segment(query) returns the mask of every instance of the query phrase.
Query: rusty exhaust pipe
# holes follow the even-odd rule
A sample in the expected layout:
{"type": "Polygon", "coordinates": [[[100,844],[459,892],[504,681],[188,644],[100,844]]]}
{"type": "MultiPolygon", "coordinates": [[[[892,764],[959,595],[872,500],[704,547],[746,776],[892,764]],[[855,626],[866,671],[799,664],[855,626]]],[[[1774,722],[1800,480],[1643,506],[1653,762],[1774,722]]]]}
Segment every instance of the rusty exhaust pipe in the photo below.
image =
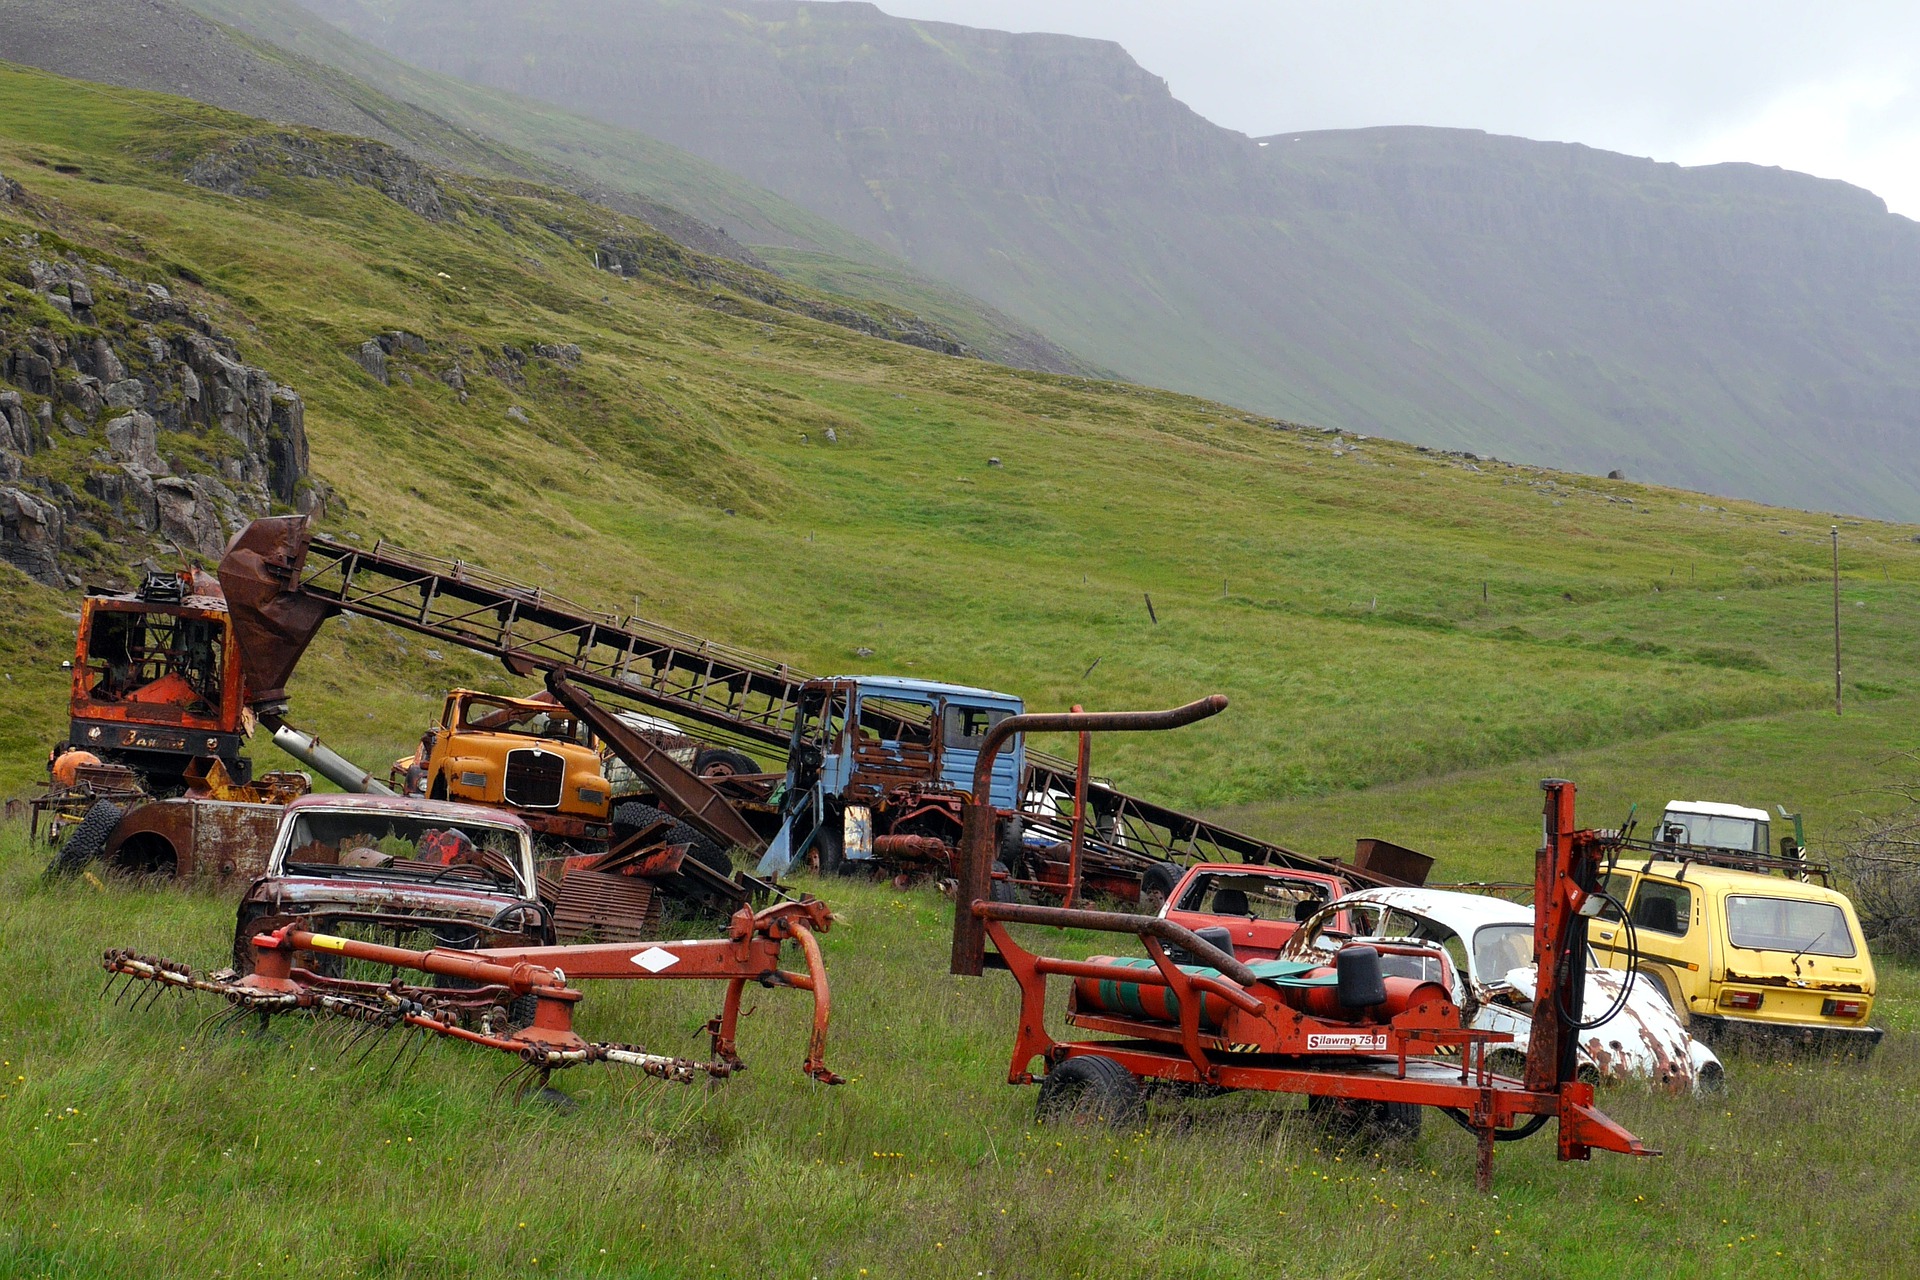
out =
{"type": "Polygon", "coordinates": [[[1161,711],[1036,713],[1009,717],[993,727],[982,742],[976,764],[973,795],[963,807],[963,834],[957,869],[956,915],[949,971],[958,975],[977,976],[983,972],[986,936],[984,921],[974,913],[973,904],[988,898],[997,818],[991,802],[991,780],[994,761],[1004,744],[1017,732],[1069,732],[1154,731],[1181,727],[1220,713],[1230,704],[1226,695],[1215,694],[1179,707],[1161,711]]]}

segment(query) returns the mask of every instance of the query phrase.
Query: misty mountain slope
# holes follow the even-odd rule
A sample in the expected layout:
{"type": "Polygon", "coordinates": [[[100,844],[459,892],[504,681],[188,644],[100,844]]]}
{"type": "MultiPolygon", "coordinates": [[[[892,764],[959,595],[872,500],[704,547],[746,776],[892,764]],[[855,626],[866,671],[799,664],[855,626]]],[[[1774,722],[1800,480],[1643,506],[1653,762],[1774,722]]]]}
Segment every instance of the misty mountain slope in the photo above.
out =
{"type": "Polygon", "coordinates": [[[301,0],[328,20],[415,63],[651,133],[783,193],[1124,375],[1292,417],[1596,471],[1618,468],[1697,488],[1823,508],[1896,514],[1920,512],[1919,228],[1855,188],[1742,165],[1687,169],[1577,147],[1429,128],[1247,137],[1210,125],[1112,43],[891,19],[869,4],[576,0],[301,0]]]}
{"type": "Polygon", "coordinates": [[[418,106],[467,135],[499,144],[550,170],[549,181],[646,220],[700,251],[768,263],[781,256],[780,270],[796,269],[799,281],[856,300],[875,300],[911,310],[953,332],[982,357],[1020,367],[1088,374],[1105,372],[958,288],[915,272],[904,259],[740,176],[638,130],[613,126],[540,101],[423,70],[384,54],[287,0],[183,0],[190,7],[303,62],[333,68],[397,101],[418,106]],[[783,255],[745,251],[740,242],[792,252],[783,255]]]}
{"type": "Polygon", "coordinates": [[[948,331],[986,359],[1057,371],[1092,373],[1098,369],[955,287],[924,278],[894,257],[763,189],[658,140],[408,67],[282,0],[0,0],[0,58],[114,86],[180,94],[246,114],[377,139],[424,161],[473,173],[561,186],[644,221],[690,248],[760,266],[767,264],[721,227],[732,226],[765,243],[799,246],[822,255],[836,268],[805,279],[866,309],[913,311],[948,331]],[[855,296],[842,281],[856,281],[868,291],[855,296]]]}

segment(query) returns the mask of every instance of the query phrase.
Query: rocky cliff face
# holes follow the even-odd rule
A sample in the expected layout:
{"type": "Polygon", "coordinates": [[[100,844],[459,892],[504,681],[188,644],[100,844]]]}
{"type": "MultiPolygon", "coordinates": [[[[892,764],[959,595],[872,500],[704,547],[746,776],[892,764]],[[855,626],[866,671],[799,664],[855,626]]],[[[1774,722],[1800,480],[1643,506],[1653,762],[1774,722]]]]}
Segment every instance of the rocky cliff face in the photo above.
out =
{"type": "Polygon", "coordinates": [[[234,343],[169,287],[29,227],[36,213],[31,196],[17,183],[0,176],[0,558],[48,585],[75,585],[82,571],[180,551],[212,560],[238,526],[278,506],[310,510],[321,493],[310,480],[303,404],[296,391],[239,359],[234,343]]]}

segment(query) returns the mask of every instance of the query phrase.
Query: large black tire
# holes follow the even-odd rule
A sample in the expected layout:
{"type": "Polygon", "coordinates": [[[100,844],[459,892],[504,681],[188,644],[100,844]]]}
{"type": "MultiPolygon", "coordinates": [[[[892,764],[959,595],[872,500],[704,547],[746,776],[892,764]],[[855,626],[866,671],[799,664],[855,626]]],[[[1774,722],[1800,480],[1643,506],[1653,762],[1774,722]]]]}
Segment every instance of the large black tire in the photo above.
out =
{"type": "Polygon", "coordinates": [[[843,818],[836,814],[828,814],[817,829],[813,844],[813,849],[821,875],[848,875],[858,869],[856,864],[849,864],[845,856],[843,818]]]}
{"type": "Polygon", "coordinates": [[[66,838],[48,869],[49,874],[55,876],[76,876],[104,852],[107,843],[123,816],[123,807],[106,800],[97,800],[88,809],[80,822],[66,838]]]}
{"type": "MultiPolygon", "coordinates": [[[[991,901],[1001,903],[1015,903],[1020,901],[1021,896],[1017,887],[1008,879],[995,878],[990,880],[989,897],[991,901]]],[[[992,867],[995,873],[1011,874],[1006,863],[998,861],[992,867]]]]}
{"type": "Polygon", "coordinates": [[[1042,1081],[1036,1104],[1037,1122],[1099,1121],[1121,1128],[1139,1123],[1145,1116],[1145,1095],[1134,1076],[1114,1060],[1092,1054],[1070,1058],[1049,1071],[1042,1081]]]}
{"type": "Polygon", "coordinates": [[[1182,868],[1170,863],[1156,863],[1145,870],[1142,875],[1141,892],[1143,900],[1150,895],[1155,895],[1162,899],[1168,898],[1179,881],[1183,873],[1182,868]]]}
{"type": "Polygon", "coordinates": [[[1027,879],[1026,852],[1024,834],[1024,821],[1019,815],[1011,815],[1001,822],[998,843],[998,859],[1014,876],[1027,879]]]}
{"type": "Polygon", "coordinates": [[[662,837],[668,844],[688,844],[688,855],[723,876],[731,876],[733,871],[731,861],[725,850],[690,825],[673,818],[663,810],[635,801],[619,803],[612,814],[611,823],[616,842],[626,834],[645,827],[663,817],[672,822],[662,837]]]}
{"type": "Polygon", "coordinates": [[[1412,1142],[1420,1136],[1426,1109],[1418,1104],[1368,1101],[1308,1095],[1306,1112],[1332,1139],[1370,1145],[1412,1142]]]}
{"type": "Polygon", "coordinates": [[[727,777],[762,772],[760,765],[750,757],[738,752],[722,748],[707,748],[699,751],[695,758],[693,772],[702,777],[727,777]]]}

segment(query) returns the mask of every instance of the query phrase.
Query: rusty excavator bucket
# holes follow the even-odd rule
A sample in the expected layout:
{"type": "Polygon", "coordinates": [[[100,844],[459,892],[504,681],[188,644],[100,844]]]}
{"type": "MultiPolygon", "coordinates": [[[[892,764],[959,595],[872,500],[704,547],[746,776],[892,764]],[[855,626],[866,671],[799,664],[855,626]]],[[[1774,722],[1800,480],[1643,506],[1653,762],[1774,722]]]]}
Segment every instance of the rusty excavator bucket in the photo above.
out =
{"type": "Polygon", "coordinates": [[[309,547],[309,522],[303,515],[256,519],[244,528],[227,547],[218,567],[218,577],[228,604],[248,703],[264,718],[272,721],[285,713],[288,700],[285,685],[320,627],[336,609],[323,598],[298,590],[309,547]]]}

